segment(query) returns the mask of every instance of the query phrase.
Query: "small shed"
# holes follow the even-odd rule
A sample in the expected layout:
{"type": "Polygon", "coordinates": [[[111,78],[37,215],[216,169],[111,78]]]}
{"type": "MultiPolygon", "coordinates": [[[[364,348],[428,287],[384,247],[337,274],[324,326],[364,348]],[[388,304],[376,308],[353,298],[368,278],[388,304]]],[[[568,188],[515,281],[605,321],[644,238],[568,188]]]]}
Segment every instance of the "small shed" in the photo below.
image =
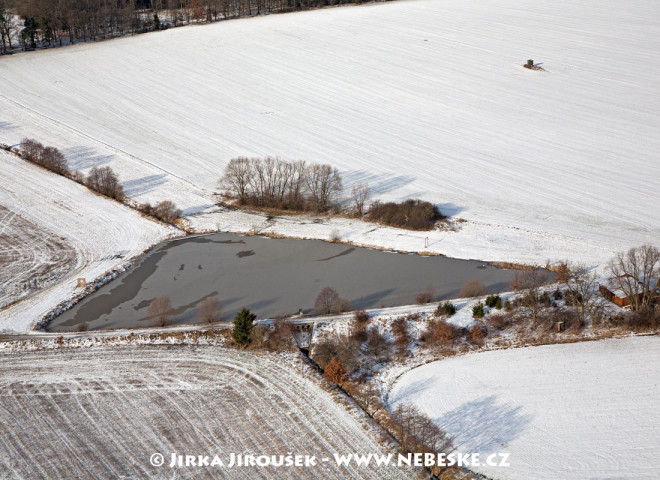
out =
{"type": "MultiPolygon", "coordinates": [[[[632,275],[626,274],[618,277],[612,277],[608,279],[607,285],[599,285],[599,289],[600,293],[614,303],[621,307],[625,307],[630,305],[630,300],[624,291],[618,287],[613,286],[622,281],[620,279],[626,278],[625,282],[631,282],[627,279],[633,279],[632,275]]],[[[640,291],[643,289],[641,280],[634,279],[631,283],[637,282],[639,285],[636,291],[640,291]]],[[[641,298],[642,294],[640,292],[637,296],[641,298]]]]}
{"type": "Polygon", "coordinates": [[[603,285],[599,285],[599,290],[602,295],[609,300],[621,307],[629,306],[630,302],[628,298],[620,289],[610,290],[607,286],[603,285]]]}

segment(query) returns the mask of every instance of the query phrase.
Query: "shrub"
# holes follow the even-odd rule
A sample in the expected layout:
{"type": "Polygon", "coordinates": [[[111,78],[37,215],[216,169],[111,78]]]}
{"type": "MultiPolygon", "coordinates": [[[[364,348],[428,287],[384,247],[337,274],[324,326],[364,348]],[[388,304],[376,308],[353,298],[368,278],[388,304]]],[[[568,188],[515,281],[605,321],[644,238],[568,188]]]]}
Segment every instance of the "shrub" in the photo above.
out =
{"type": "Polygon", "coordinates": [[[473,306],[472,311],[473,317],[478,318],[482,318],[484,315],[484,304],[480,302],[473,306]]]}
{"type": "Polygon", "coordinates": [[[344,298],[340,298],[337,303],[335,307],[335,312],[337,313],[341,313],[348,312],[352,310],[352,306],[349,300],[348,300],[344,298]]]}
{"type": "Polygon", "coordinates": [[[623,318],[623,325],[631,330],[640,332],[643,331],[656,331],[660,326],[660,307],[653,308],[648,308],[638,311],[626,312],[623,318]]]}
{"type": "Polygon", "coordinates": [[[341,240],[341,235],[338,229],[333,229],[330,233],[330,241],[333,243],[339,243],[341,240]]]}
{"type": "Polygon", "coordinates": [[[567,262],[561,262],[558,267],[557,266],[554,270],[557,274],[557,281],[562,283],[566,282],[569,278],[571,271],[569,267],[567,262]]]}
{"type": "Polygon", "coordinates": [[[555,301],[563,299],[563,294],[562,292],[558,287],[553,294],[553,298],[555,301]]]}
{"type": "Polygon", "coordinates": [[[426,343],[432,345],[439,344],[449,344],[461,336],[461,329],[441,319],[429,321],[426,330],[422,333],[421,340],[426,343]]]}
{"type": "Polygon", "coordinates": [[[566,305],[569,306],[576,306],[582,303],[583,299],[581,295],[579,294],[578,294],[574,296],[566,296],[565,301],[566,305]]]}
{"type": "Polygon", "coordinates": [[[24,158],[29,161],[38,164],[51,171],[60,175],[68,175],[69,173],[67,162],[63,154],[56,147],[46,147],[38,141],[32,139],[24,138],[22,141],[22,149],[24,158]]]}
{"type": "Polygon", "coordinates": [[[486,299],[484,304],[488,307],[493,308],[501,308],[502,304],[500,295],[489,295],[486,299]],[[499,305],[499,307],[496,306],[499,305]]]}
{"type": "Polygon", "coordinates": [[[321,291],[317,296],[315,302],[315,312],[318,314],[328,314],[336,311],[338,305],[340,301],[340,296],[335,290],[330,287],[324,287],[321,291]]]}
{"type": "Polygon", "coordinates": [[[268,349],[274,351],[294,351],[297,349],[297,345],[294,334],[295,329],[293,323],[285,318],[279,317],[274,320],[265,344],[268,349]]]}
{"type": "Polygon", "coordinates": [[[21,141],[23,155],[25,159],[30,161],[36,163],[43,149],[45,148],[43,144],[33,139],[23,138],[21,141]]]}
{"type": "Polygon", "coordinates": [[[85,183],[87,187],[101,194],[117,200],[123,200],[123,188],[119,183],[118,175],[109,167],[93,167],[88,176],[85,183]]]}
{"type": "Polygon", "coordinates": [[[548,330],[555,331],[557,323],[563,323],[563,331],[579,331],[585,326],[576,313],[576,312],[571,309],[559,309],[552,312],[553,313],[546,318],[546,326],[548,330]]]}
{"type": "Polygon", "coordinates": [[[369,314],[363,309],[359,309],[354,312],[354,319],[356,323],[367,323],[369,320],[369,314]]]}
{"type": "Polygon", "coordinates": [[[436,221],[444,218],[437,207],[429,202],[412,199],[400,203],[390,202],[386,203],[374,202],[369,209],[367,213],[367,218],[374,221],[388,225],[414,230],[429,230],[433,228],[436,221]]]}
{"type": "Polygon", "coordinates": [[[367,331],[368,337],[365,347],[365,353],[374,358],[375,361],[386,361],[390,359],[391,351],[391,345],[380,331],[376,328],[372,328],[367,331]]]}
{"type": "Polygon", "coordinates": [[[39,163],[46,168],[60,175],[67,175],[69,172],[66,160],[63,154],[57,149],[53,147],[47,147],[42,150],[40,157],[39,163]]]}
{"type": "Polygon", "coordinates": [[[154,215],[153,212],[153,208],[151,204],[147,202],[147,203],[142,204],[138,204],[137,208],[140,212],[150,216],[154,215]]]}
{"type": "Polygon", "coordinates": [[[354,323],[353,327],[351,331],[350,338],[351,340],[360,344],[366,342],[369,338],[366,324],[360,323],[354,323]]]}
{"type": "Polygon", "coordinates": [[[487,334],[485,328],[479,325],[475,325],[469,330],[468,337],[473,343],[481,345],[483,342],[487,334]]]}
{"type": "Polygon", "coordinates": [[[257,348],[262,348],[267,346],[267,342],[269,335],[268,328],[264,325],[257,325],[252,328],[250,335],[250,345],[257,348]]]}
{"type": "Polygon", "coordinates": [[[392,330],[396,338],[395,342],[400,349],[405,349],[411,341],[408,324],[408,321],[406,317],[399,317],[392,322],[392,330]]]}
{"type": "Polygon", "coordinates": [[[499,330],[503,330],[507,328],[512,324],[512,320],[511,316],[506,314],[500,313],[496,313],[489,317],[491,325],[495,328],[499,330]]]}
{"type": "Polygon", "coordinates": [[[459,295],[462,297],[475,297],[483,295],[486,291],[486,287],[481,281],[477,280],[470,280],[461,287],[459,295]]]}
{"type": "Polygon", "coordinates": [[[77,331],[80,332],[84,332],[88,331],[89,327],[89,325],[85,322],[81,322],[83,323],[78,324],[76,328],[77,331]]]}
{"type": "Polygon", "coordinates": [[[452,316],[456,313],[456,309],[452,302],[448,302],[450,301],[446,301],[443,303],[438,305],[437,310],[436,308],[435,315],[436,317],[444,315],[448,316],[452,316]]]}
{"type": "Polygon", "coordinates": [[[334,342],[328,338],[326,338],[318,342],[313,345],[312,353],[312,357],[317,364],[323,369],[324,369],[331,360],[336,355],[337,351],[336,347],[334,342]]]}
{"type": "Polygon", "coordinates": [[[167,223],[173,223],[180,217],[182,213],[181,209],[178,209],[174,203],[168,200],[159,202],[154,208],[152,212],[154,216],[167,223]]]}
{"type": "Polygon", "coordinates": [[[86,178],[83,173],[79,171],[76,171],[71,174],[70,179],[80,184],[84,185],[86,181],[86,178]]]}
{"type": "Polygon", "coordinates": [[[425,304],[427,304],[433,301],[434,293],[434,289],[430,286],[428,286],[425,290],[416,295],[416,303],[420,305],[425,304]]]}
{"type": "Polygon", "coordinates": [[[330,382],[335,384],[340,385],[345,381],[347,377],[347,373],[345,368],[337,358],[333,357],[324,370],[323,376],[330,382]]]}
{"type": "Polygon", "coordinates": [[[551,305],[551,300],[550,296],[547,292],[543,292],[539,297],[539,303],[549,306],[551,305]]]}

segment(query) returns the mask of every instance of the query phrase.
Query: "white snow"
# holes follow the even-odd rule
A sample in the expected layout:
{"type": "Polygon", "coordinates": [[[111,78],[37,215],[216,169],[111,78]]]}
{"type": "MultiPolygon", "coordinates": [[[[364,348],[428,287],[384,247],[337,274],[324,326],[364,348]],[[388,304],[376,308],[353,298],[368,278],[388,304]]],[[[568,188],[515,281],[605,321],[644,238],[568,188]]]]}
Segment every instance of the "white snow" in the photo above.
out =
{"type": "Polygon", "coordinates": [[[97,346],[93,347],[47,351],[0,352],[0,421],[3,427],[0,443],[0,470],[9,478],[111,478],[178,479],[223,478],[378,479],[417,479],[415,470],[404,468],[349,465],[342,467],[320,459],[335,454],[385,454],[387,449],[376,441],[373,429],[348,402],[336,402],[315,373],[295,355],[263,355],[215,346],[97,346]],[[157,451],[169,460],[171,453],[218,456],[227,463],[230,453],[258,455],[315,455],[317,464],[308,468],[244,467],[193,467],[173,469],[152,467],[148,458],[157,451]]]}
{"type": "Polygon", "coordinates": [[[25,332],[48,311],[76,292],[76,278],[83,277],[89,282],[102,274],[127,262],[155,243],[177,233],[176,229],[164,226],[141,216],[130,208],[96,194],[66,178],[56,175],[0,150],[0,204],[34,224],[62,239],[75,250],[76,260],[74,268],[55,285],[38,291],[30,298],[0,310],[0,332],[25,332]]]}
{"type": "Polygon", "coordinates": [[[64,149],[73,167],[84,171],[102,163],[117,168],[131,198],[142,201],[175,200],[188,216],[195,229],[266,230],[295,236],[327,238],[335,227],[347,241],[418,251],[427,250],[463,258],[541,263],[568,258],[598,264],[607,261],[614,252],[646,242],[659,243],[660,123],[660,9],[654,0],[558,1],[491,0],[470,3],[459,0],[412,0],[263,17],[177,29],[99,43],[22,54],[0,59],[0,141],[16,145],[24,135],[64,149]],[[266,224],[264,217],[220,211],[214,206],[216,183],[229,159],[238,155],[277,155],[287,158],[330,163],[340,168],[347,187],[367,180],[379,199],[422,197],[439,204],[442,211],[468,220],[458,232],[410,233],[347,220],[334,220],[323,227],[291,220],[266,224]],[[529,57],[542,64],[546,72],[529,71],[521,67],[529,57]]]}
{"type": "Polygon", "coordinates": [[[660,468],[660,413],[656,405],[660,392],[660,366],[657,361],[660,354],[660,337],[653,336],[606,340],[593,342],[493,351],[449,358],[410,370],[395,383],[389,395],[389,406],[393,407],[400,402],[415,403],[453,436],[457,451],[488,453],[501,452],[510,453],[510,467],[481,467],[474,470],[496,479],[516,480],[550,479],[655,479],[660,468]]]}

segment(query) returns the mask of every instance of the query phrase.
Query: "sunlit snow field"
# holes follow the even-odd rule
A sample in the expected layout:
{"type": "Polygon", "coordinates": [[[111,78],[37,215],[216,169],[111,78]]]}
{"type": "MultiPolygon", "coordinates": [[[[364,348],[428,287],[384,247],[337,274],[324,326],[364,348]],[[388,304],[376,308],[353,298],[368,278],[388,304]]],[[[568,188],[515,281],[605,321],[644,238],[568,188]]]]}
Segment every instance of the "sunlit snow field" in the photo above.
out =
{"type": "Polygon", "coordinates": [[[401,402],[415,404],[451,434],[459,452],[479,452],[484,460],[492,453],[509,453],[510,467],[483,467],[474,469],[492,478],[511,480],[558,479],[568,480],[601,479],[656,479],[660,463],[657,453],[660,442],[660,415],[656,406],[659,392],[660,368],[657,361],[660,345],[659,337],[639,337],[594,342],[501,350],[455,357],[427,364],[406,372],[394,385],[389,397],[391,408],[401,402]]]}
{"type": "Polygon", "coordinates": [[[289,221],[269,224],[257,216],[216,211],[214,193],[226,162],[236,155],[278,155],[284,158],[330,163],[340,168],[347,187],[367,180],[379,199],[422,197],[438,204],[443,212],[469,220],[459,232],[434,232],[426,249],[463,258],[536,262],[569,258],[602,264],[617,250],[660,239],[660,161],[660,7],[656,1],[552,1],[494,0],[479,2],[452,0],[414,0],[245,19],[183,28],[98,43],[14,55],[0,60],[0,141],[16,145],[26,135],[63,149],[73,169],[88,171],[93,165],[110,165],[118,171],[129,196],[140,201],[176,200],[195,227],[245,232],[253,227],[297,236],[326,237],[337,227],[345,240],[412,250],[423,250],[425,234],[406,234],[344,220],[324,229],[289,221]],[[527,58],[543,65],[545,72],[523,70],[527,58]]]}

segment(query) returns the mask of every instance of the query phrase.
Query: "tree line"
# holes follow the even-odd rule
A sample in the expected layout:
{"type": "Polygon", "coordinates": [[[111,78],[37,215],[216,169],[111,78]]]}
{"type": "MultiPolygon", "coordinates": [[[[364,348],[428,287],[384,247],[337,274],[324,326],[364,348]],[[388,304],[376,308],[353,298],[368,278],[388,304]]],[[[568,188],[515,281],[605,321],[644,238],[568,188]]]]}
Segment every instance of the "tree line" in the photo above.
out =
{"type": "MultiPolygon", "coordinates": [[[[45,146],[37,140],[29,138],[23,138],[21,142],[21,149],[20,156],[27,161],[31,162],[85,186],[89,189],[120,202],[124,202],[125,198],[123,187],[116,172],[110,167],[93,166],[86,177],[81,171],[70,171],[66,158],[60,150],[51,146],[45,146]]],[[[182,211],[172,201],[164,200],[153,206],[149,203],[139,204],[134,204],[135,208],[141,212],[167,223],[176,224],[177,219],[181,217],[182,211]]]]}
{"type": "Polygon", "coordinates": [[[388,225],[415,230],[432,230],[437,222],[446,218],[432,203],[416,199],[409,199],[399,203],[393,202],[383,203],[376,201],[369,204],[371,197],[371,188],[367,183],[361,183],[353,186],[348,197],[344,196],[342,179],[338,169],[327,164],[308,163],[304,161],[288,161],[275,157],[239,157],[229,160],[219,184],[225,189],[228,197],[233,197],[239,206],[248,206],[304,212],[309,211],[320,213],[350,214],[359,218],[365,217],[369,220],[388,225]]]}
{"type": "Polygon", "coordinates": [[[362,3],[360,0],[80,0],[0,0],[0,53],[11,52],[16,46],[15,38],[23,50],[43,48],[104,39],[165,29],[193,23],[210,22],[233,18],[310,9],[349,3],[362,3]]]}
{"type": "Polygon", "coordinates": [[[240,205],[245,205],[301,211],[312,211],[323,212],[338,206],[338,201],[342,191],[342,180],[337,168],[324,164],[308,164],[304,161],[288,161],[275,157],[258,158],[238,157],[230,160],[220,182],[237,200],[240,205]]]}

